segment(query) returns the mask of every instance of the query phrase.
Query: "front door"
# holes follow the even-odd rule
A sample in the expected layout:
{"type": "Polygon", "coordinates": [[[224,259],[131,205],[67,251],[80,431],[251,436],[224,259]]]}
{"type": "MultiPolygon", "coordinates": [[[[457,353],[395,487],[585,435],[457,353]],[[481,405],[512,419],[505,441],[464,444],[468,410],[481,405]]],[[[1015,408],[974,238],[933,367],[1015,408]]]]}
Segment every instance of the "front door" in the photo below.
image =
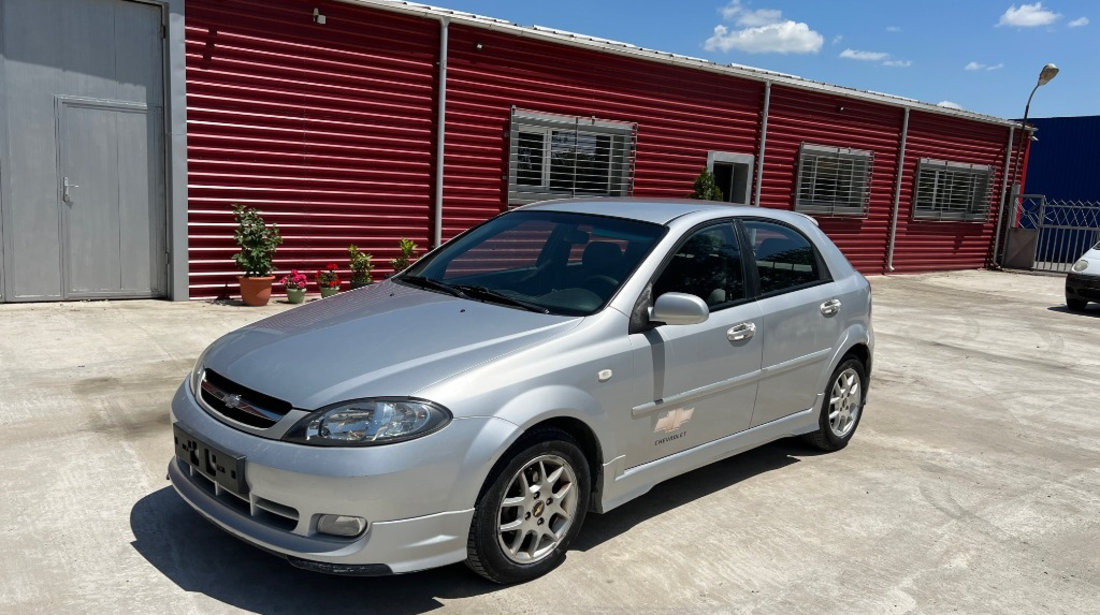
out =
{"type": "Polygon", "coordinates": [[[130,296],[155,296],[164,293],[165,263],[165,226],[163,200],[163,165],[157,127],[162,125],[158,112],[142,104],[58,99],[59,198],[62,237],[63,299],[130,296]]]}
{"type": "Polygon", "coordinates": [[[635,363],[639,374],[651,375],[651,387],[639,390],[636,398],[641,402],[632,409],[632,431],[628,446],[628,464],[635,466],[739,432],[749,427],[754,406],[762,353],[761,339],[753,333],[761,324],[758,304],[748,300],[741,254],[734,225],[729,221],[697,230],[681,245],[653,285],[653,298],[670,291],[691,294],[704,300],[712,310],[706,322],[692,325],[661,325],[644,332],[631,335],[635,363]]]}

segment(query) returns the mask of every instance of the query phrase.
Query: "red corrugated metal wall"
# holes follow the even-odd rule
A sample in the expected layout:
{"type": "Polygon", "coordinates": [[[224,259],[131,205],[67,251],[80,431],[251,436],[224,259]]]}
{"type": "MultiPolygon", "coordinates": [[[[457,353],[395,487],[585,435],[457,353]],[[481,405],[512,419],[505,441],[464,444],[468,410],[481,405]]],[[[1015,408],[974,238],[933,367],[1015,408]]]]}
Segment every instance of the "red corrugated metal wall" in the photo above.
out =
{"type": "Polygon", "coordinates": [[[871,188],[867,215],[863,217],[815,215],[821,227],[842,250],[856,268],[866,274],[878,274],[884,271],[894,191],[897,158],[904,111],[899,108],[789,88],[772,86],[761,197],[761,206],[793,210],[800,147],[802,143],[868,150],[873,152],[871,188]]]}
{"type": "Polygon", "coordinates": [[[731,77],[537,41],[453,24],[450,29],[444,195],[444,239],[504,210],[507,196],[508,121],[512,105],[537,111],[638,123],[634,196],[686,197],[694,180],[706,163],[708,150],[755,155],[763,84],[731,77]]]}
{"type": "Polygon", "coordinates": [[[985,267],[990,261],[1000,199],[1006,147],[1008,143],[1009,128],[915,111],[911,113],[901,196],[894,261],[895,271],[900,273],[985,267]],[[990,165],[995,170],[990,193],[990,214],[985,222],[949,222],[913,220],[912,215],[916,171],[921,157],[964,163],[990,165]]]}
{"type": "Polygon", "coordinates": [[[337,262],[348,281],[348,243],[355,243],[375,256],[376,274],[387,272],[400,237],[409,237],[424,247],[430,243],[436,65],[440,33],[436,22],[335,3],[286,0],[188,0],[186,16],[188,121],[190,297],[236,294],[236,271],[230,257],[235,251],[231,203],[246,203],[260,209],[267,222],[278,223],[285,240],[274,261],[281,274],[294,267],[311,273],[328,262],[337,262]],[[327,25],[314,24],[314,7],[326,15],[327,25]]]}

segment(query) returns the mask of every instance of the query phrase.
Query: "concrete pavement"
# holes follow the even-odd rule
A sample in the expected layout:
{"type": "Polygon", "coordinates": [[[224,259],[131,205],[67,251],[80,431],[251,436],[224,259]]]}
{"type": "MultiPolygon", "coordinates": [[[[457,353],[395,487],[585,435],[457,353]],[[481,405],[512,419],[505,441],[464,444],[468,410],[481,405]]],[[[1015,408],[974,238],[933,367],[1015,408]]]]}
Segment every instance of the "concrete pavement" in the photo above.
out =
{"type": "Polygon", "coordinates": [[[499,588],[482,581],[460,565],[412,575],[377,579],[336,578],[300,571],[217,530],[184,505],[163,479],[172,448],[166,405],[201,349],[223,332],[290,306],[276,303],[266,308],[146,301],[0,305],[0,612],[15,615],[35,613],[380,613],[433,611],[461,613],[1088,613],[1100,611],[1100,305],[1081,315],[1064,310],[1062,278],[973,271],[873,278],[877,345],[870,404],[851,446],[838,453],[820,455],[794,442],[780,442],[668,481],[645,496],[605,515],[591,515],[565,564],[550,575],[522,586],[499,588]]]}

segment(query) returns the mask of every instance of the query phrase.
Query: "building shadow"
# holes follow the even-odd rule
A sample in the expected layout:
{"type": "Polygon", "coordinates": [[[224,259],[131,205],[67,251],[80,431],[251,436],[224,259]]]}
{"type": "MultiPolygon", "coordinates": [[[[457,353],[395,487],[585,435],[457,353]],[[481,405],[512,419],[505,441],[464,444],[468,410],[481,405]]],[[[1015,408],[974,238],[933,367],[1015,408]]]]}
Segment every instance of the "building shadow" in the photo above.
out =
{"type": "MultiPolygon", "coordinates": [[[[185,591],[202,593],[214,599],[251,612],[268,614],[309,612],[318,614],[356,612],[401,613],[423,613],[442,607],[445,600],[478,596],[501,587],[483,580],[461,564],[405,575],[369,578],[332,576],[300,570],[289,565],[286,561],[237,540],[210,523],[184,503],[169,485],[142,498],[132,508],[130,518],[134,549],[165,576],[185,591]]],[[[818,454],[795,440],[782,440],[699,469],[660,484],[646,494],[604,515],[589,514],[573,549],[585,551],[593,549],[646,520],[761,474],[797,463],[800,457],[818,454]]]]}

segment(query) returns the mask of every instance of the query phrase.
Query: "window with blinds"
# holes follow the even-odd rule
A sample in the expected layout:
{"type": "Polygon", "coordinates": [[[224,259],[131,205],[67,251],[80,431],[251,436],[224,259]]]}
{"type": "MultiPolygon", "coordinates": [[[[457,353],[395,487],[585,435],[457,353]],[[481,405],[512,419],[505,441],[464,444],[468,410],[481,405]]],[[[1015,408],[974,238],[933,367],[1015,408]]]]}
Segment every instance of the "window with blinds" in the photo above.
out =
{"type": "Polygon", "coordinates": [[[916,193],[913,215],[914,219],[981,221],[987,220],[990,208],[990,191],[992,180],[992,170],[991,166],[960,163],[931,159],[921,159],[918,166],[916,193]]]}
{"type": "Polygon", "coordinates": [[[870,188],[873,156],[872,151],[809,144],[804,142],[800,147],[795,199],[795,211],[829,215],[864,216],[867,212],[870,188]]]}
{"type": "Polygon", "coordinates": [[[509,204],[518,205],[544,199],[571,196],[629,196],[632,192],[636,134],[636,124],[598,119],[594,117],[567,116],[513,109],[510,124],[508,164],[509,204]]]}

